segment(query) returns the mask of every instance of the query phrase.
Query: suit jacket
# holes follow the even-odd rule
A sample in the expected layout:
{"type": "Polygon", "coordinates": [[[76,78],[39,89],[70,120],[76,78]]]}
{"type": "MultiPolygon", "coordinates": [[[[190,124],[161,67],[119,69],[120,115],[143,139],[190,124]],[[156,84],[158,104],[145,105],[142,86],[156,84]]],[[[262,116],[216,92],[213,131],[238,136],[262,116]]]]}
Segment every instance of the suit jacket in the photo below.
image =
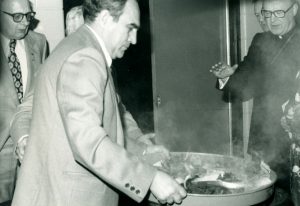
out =
{"type": "Polygon", "coordinates": [[[281,126],[280,121],[282,114],[282,105],[289,99],[290,95],[295,93],[296,85],[296,76],[300,66],[300,60],[299,56],[300,48],[300,30],[296,27],[288,33],[284,35],[280,38],[268,32],[256,34],[252,42],[247,55],[239,66],[235,74],[231,76],[224,89],[231,91],[233,96],[246,100],[253,97],[254,98],[253,111],[251,123],[249,142],[249,150],[255,151],[262,153],[263,157],[269,164],[273,161],[277,162],[284,161],[286,158],[280,156],[281,150],[287,158],[285,149],[287,149],[288,143],[288,139],[281,126]]]}
{"type": "MultiPolygon", "coordinates": [[[[2,45],[0,45],[0,56],[1,60],[0,77],[0,159],[2,160],[0,163],[1,170],[0,175],[0,203],[4,201],[8,200],[12,198],[12,192],[14,183],[12,178],[11,181],[6,180],[10,183],[1,182],[6,179],[5,174],[8,178],[8,173],[12,177],[16,168],[17,163],[15,159],[12,163],[13,157],[13,147],[11,147],[11,151],[5,151],[5,155],[2,151],[6,143],[7,144],[13,141],[17,142],[18,139],[11,139],[10,130],[10,123],[11,123],[19,105],[20,105],[17,96],[10,69],[9,70],[7,57],[5,56],[2,45]]],[[[35,32],[29,31],[27,35],[24,40],[25,42],[25,48],[27,56],[28,68],[28,76],[26,90],[24,93],[24,96],[28,94],[33,88],[33,81],[34,77],[37,72],[40,65],[45,60],[47,48],[46,43],[46,39],[44,35],[35,32]]],[[[21,135],[17,137],[20,137],[23,135],[29,134],[29,125],[27,125],[25,130],[20,131],[16,131],[21,135]]],[[[14,128],[17,130],[19,128],[14,128]]]]}
{"type": "Polygon", "coordinates": [[[136,156],[125,150],[124,146],[125,140],[115,91],[110,72],[99,43],[89,29],[84,25],[74,33],[63,40],[47,60],[43,66],[38,80],[34,98],[33,115],[30,137],[20,172],[12,205],[17,206],[83,206],[118,206],[118,192],[121,191],[137,201],[141,201],[148,191],[156,170],[143,162],[136,156]]]}

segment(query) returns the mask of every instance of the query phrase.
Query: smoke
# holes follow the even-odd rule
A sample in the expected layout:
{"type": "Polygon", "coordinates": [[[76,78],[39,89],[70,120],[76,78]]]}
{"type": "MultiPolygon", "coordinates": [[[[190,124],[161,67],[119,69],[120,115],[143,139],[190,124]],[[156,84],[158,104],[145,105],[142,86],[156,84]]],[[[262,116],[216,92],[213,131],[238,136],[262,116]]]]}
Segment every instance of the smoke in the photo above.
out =
{"type": "Polygon", "coordinates": [[[229,134],[226,122],[228,122],[228,110],[224,109],[219,109],[221,110],[202,108],[200,104],[196,107],[188,102],[180,101],[176,102],[166,102],[163,106],[159,108],[155,118],[158,124],[156,124],[157,141],[164,145],[172,151],[193,152],[225,154],[229,154],[229,134]]]}

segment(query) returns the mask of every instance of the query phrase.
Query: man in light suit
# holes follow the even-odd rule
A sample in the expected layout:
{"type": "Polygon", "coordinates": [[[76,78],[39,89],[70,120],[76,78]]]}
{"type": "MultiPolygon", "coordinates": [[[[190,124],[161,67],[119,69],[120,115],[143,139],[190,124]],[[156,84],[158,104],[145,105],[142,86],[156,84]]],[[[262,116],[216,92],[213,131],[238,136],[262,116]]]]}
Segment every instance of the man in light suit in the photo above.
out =
{"type": "Polygon", "coordinates": [[[136,35],[140,24],[139,17],[139,8],[136,0],[85,0],[83,4],[85,24],[74,33],[63,40],[56,48],[42,67],[38,79],[34,96],[33,113],[29,140],[19,176],[12,205],[21,206],[118,206],[118,192],[124,193],[138,202],[142,201],[149,191],[162,203],[180,203],[186,195],[186,191],[175,180],[165,173],[159,171],[143,160],[146,153],[157,151],[166,152],[163,146],[148,145],[134,141],[139,132],[132,119],[127,112],[124,118],[119,107],[119,102],[112,80],[110,67],[113,59],[122,57],[129,46],[136,43],[136,35]]]}
{"type": "Polygon", "coordinates": [[[33,88],[33,80],[39,66],[44,60],[46,56],[46,40],[45,36],[28,30],[29,25],[35,14],[31,9],[28,0],[1,0],[0,4],[1,8],[0,19],[1,23],[0,28],[0,36],[1,40],[0,53],[1,62],[0,73],[0,205],[5,205],[9,203],[3,203],[12,199],[15,181],[17,162],[17,157],[21,161],[29,132],[29,125],[22,125],[16,126],[14,132],[11,128],[10,124],[17,111],[18,106],[20,106],[23,99],[33,88]],[[14,64],[11,62],[17,58],[14,64]],[[17,70],[16,65],[21,70],[17,70]],[[18,152],[16,156],[15,151],[18,152]]]}

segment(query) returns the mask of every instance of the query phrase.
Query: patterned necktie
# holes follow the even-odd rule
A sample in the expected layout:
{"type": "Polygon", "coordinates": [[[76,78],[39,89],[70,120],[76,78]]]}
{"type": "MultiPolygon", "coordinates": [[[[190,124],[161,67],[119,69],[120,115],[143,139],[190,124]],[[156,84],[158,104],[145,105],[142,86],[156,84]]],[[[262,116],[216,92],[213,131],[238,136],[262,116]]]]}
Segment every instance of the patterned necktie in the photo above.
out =
{"type": "Polygon", "coordinates": [[[12,74],[13,80],[17,94],[19,102],[21,103],[23,99],[23,90],[22,77],[20,63],[16,55],[15,50],[16,45],[16,41],[15,39],[11,39],[10,42],[9,47],[10,45],[10,53],[8,57],[8,64],[12,74]]]}

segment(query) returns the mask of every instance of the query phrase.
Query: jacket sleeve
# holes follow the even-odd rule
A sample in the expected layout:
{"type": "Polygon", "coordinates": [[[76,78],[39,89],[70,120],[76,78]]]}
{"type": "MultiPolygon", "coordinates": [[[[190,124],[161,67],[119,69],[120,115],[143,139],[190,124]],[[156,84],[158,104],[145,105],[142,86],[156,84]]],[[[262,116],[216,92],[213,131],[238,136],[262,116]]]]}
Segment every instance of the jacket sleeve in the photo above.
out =
{"type": "Polygon", "coordinates": [[[243,100],[247,100],[253,97],[253,92],[255,85],[255,79],[257,79],[257,75],[259,74],[261,47],[262,41],[261,43],[262,35],[263,34],[259,33],[254,36],[254,37],[252,41],[247,54],[239,65],[239,66],[236,71],[229,79],[227,83],[224,88],[224,90],[230,92],[233,97],[243,100]]]}
{"type": "Polygon", "coordinates": [[[108,75],[105,63],[102,56],[95,49],[87,48],[79,51],[69,57],[62,67],[57,84],[57,96],[60,112],[75,161],[82,165],[101,179],[129,196],[137,201],[142,201],[148,191],[156,171],[153,167],[142,162],[142,160],[128,152],[124,148],[113,141],[103,127],[104,123],[103,120],[105,95],[108,75]],[[135,190],[128,189],[128,182],[135,186],[135,190]]]}

